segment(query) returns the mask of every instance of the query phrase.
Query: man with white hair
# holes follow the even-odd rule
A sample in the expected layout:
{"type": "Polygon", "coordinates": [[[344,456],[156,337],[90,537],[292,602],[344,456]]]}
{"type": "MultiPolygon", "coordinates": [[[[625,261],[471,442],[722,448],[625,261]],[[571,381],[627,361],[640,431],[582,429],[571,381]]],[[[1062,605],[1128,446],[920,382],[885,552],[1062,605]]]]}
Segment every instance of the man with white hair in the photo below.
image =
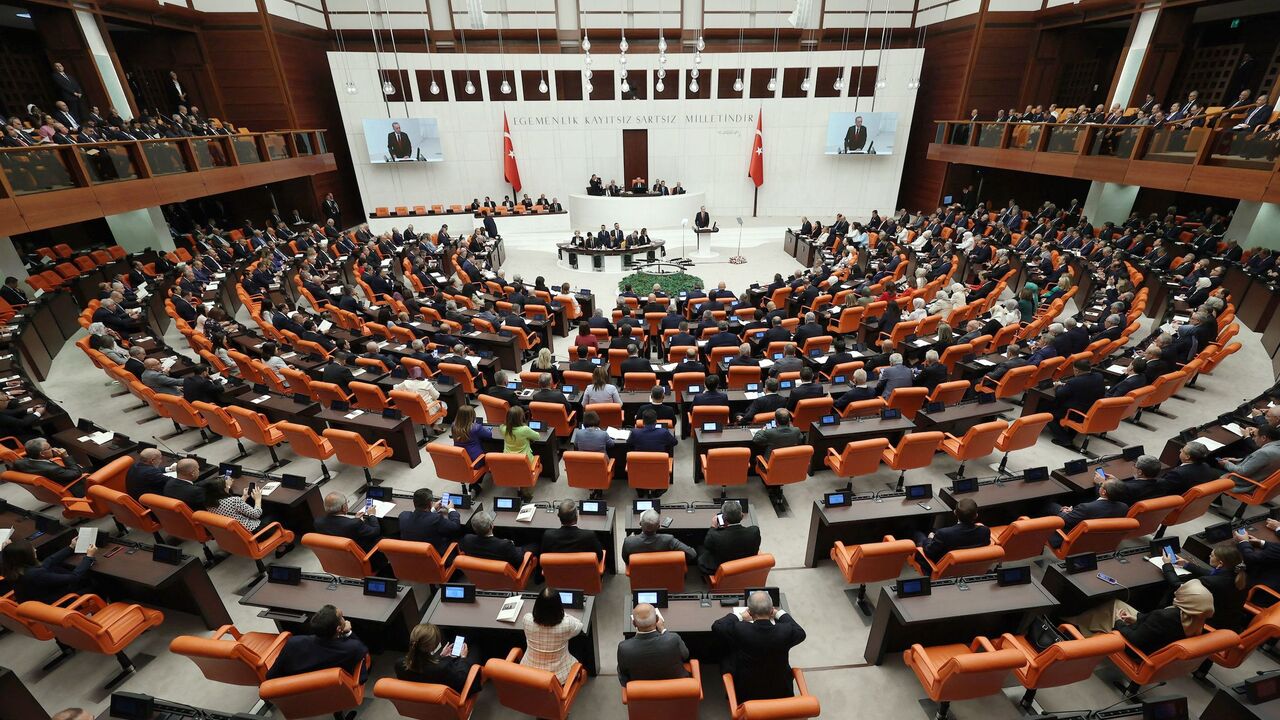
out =
{"type": "Polygon", "coordinates": [[[789,661],[789,650],[806,639],[806,633],[790,614],[774,606],[768,591],[755,591],[748,596],[746,609],[738,613],[730,613],[715,622],[711,630],[721,641],[726,651],[721,663],[723,669],[732,676],[736,695],[739,701],[793,697],[793,674],[789,661]]]}
{"type": "Polygon", "coordinates": [[[641,514],[639,523],[641,532],[627,536],[622,545],[621,556],[625,564],[629,561],[630,557],[637,553],[679,551],[685,554],[687,564],[696,561],[696,551],[670,534],[659,532],[661,517],[657,511],[650,509],[641,514]]]}
{"type": "Polygon", "coordinates": [[[95,322],[99,322],[118,333],[128,334],[140,331],[140,320],[126,312],[116,301],[109,297],[101,301],[100,307],[94,311],[91,320],[95,322]]]}
{"type": "Polygon", "coordinates": [[[876,394],[887,400],[896,388],[912,386],[914,378],[911,369],[903,365],[903,356],[896,352],[889,355],[889,365],[880,371],[876,389],[876,394]]]}
{"type": "Polygon", "coordinates": [[[182,395],[183,380],[170,376],[163,368],[159,359],[147,357],[144,361],[144,369],[139,380],[146,386],[158,393],[173,395],[182,395]]]}
{"type": "Polygon", "coordinates": [[[852,387],[834,400],[833,407],[836,411],[843,412],[846,407],[852,403],[872,399],[877,397],[875,390],[867,384],[867,372],[862,368],[858,368],[851,377],[852,387]]]}
{"type": "Polygon", "coordinates": [[[648,603],[640,603],[633,609],[631,619],[636,631],[634,636],[620,642],[617,649],[619,683],[625,687],[631,680],[663,680],[690,677],[684,666],[690,655],[688,648],[677,633],[667,631],[662,618],[655,607],[648,603]]]}
{"type": "Polygon", "coordinates": [[[317,533],[348,538],[353,540],[366,552],[372,550],[382,536],[378,517],[367,513],[363,505],[351,516],[349,512],[347,497],[343,493],[331,492],[324,497],[325,516],[318,518],[313,522],[317,533]]]}
{"type": "Polygon", "coordinates": [[[925,354],[923,362],[919,368],[919,372],[914,381],[914,386],[927,388],[931,394],[940,383],[946,382],[948,376],[947,368],[939,362],[939,354],[935,349],[930,349],[925,354]]]}

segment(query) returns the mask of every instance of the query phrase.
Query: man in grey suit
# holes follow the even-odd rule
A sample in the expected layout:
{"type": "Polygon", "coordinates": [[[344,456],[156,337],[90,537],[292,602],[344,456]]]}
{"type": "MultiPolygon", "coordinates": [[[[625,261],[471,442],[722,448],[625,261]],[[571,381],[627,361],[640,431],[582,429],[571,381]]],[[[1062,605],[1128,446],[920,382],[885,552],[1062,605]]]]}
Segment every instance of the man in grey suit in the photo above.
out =
{"type": "Polygon", "coordinates": [[[901,387],[912,387],[914,380],[912,370],[903,364],[903,356],[899,353],[892,353],[889,358],[889,365],[881,370],[876,387],[877,395],[888,400],[894,389],[901,387]]]}
{"type": "MultiPolygon", "coordinates": [[[[1223,458],[1220,463],[1223,470],[1261,483],[1280,468],[1280,427],[1265,425],[1257,429],[1255,439],[1261,446],[1243,459],[1233,458],[1223,458]]],[[[1236,492],[1251,492],[1256,486],[1238,479],[1235,488],[1236,492]]]]}
{"type": "Polygon", "coordinates": [[[676,632],[667,632],[657,611],[651,604],[641,603],[632,610],[632,621],[637,632],[634,636],[619,643],[617,651],[619,681],[624,687],[632,680],[663,680],[690,677],[683,664],[689,659],[690,653],[684,642],[676,632]]]}
{"type": "Polygon", "coordinates": [[[672,551],[679,551],[685,554],[687,563],[691,563],[696,560],[696,551],[690,546],[676,539],[673,535],[659,532],[661,515],[652,509],[643,512],[640,517],[640,523],[641,533],[629,536],[624,539],[621,554],[624,563],[627,563],[632,555],[638,553],[672,551]]]}

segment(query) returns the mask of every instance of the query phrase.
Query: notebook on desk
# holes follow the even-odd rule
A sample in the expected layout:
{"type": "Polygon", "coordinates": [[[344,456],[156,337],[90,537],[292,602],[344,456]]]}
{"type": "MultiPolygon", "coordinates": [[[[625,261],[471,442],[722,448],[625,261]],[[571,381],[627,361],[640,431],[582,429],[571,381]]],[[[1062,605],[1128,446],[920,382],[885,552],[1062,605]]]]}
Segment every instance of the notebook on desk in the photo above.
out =
{"type": "Polygon", "coordinates": [[[524,603],[523,597],[519,595],[513,595],[505,600],[501,608],[496,617],[496,621],[514,623],[518,620],[524,603]]]}

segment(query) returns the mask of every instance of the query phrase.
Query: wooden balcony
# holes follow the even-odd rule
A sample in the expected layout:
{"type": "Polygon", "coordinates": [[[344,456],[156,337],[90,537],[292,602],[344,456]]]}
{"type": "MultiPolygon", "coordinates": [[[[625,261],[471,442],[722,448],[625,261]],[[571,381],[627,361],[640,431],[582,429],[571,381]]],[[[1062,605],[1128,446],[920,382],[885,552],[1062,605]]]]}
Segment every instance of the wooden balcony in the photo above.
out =
{"type": "Polygon", "coordinates": [[[283,130],[233,135],[11,148],[0,148],[0,235],[13,235],[285,180],[336,170],[336,160],[327,147],[323,130],[283,130]]]}
{"type": "Polygon", "coordinates": [[[928,146],[927,158],[933,160],[1123,184],[1252,201],[1280,202],[1280,141],[1269,139],[1262,134],[1204,127],[1076,124],[938,121],[935,141],[928,146]]]}

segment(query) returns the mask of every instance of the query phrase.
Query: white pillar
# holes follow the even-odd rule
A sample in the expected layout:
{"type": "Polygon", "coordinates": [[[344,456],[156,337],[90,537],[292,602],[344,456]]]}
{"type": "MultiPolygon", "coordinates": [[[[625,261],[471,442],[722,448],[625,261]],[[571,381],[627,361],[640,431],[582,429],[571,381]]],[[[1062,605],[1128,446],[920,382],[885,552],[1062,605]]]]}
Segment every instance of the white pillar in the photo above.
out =
{"type": "Polygon", "coordinates": [[[1243,247],[1266,247],[1272,249],[1280,249],[1280,205],[1273,203],[1264,203],[1249,201],[1240,201],[1227,230],[1226,237],[1235,240],[1243,247]]]}
{"type": "Polygon", "coordinates": [[[22,280],[29,276],[25,264],[14,243],[10,237],[0,236],[0,273],[4,276],[12,276],[22,280]]]}
{"type": "Polygon", "coordinates": [[[1112,99],[1112,103],[1118,103],[1123,107],[1128,107],[1132,99],[1133,86],[1140,71],[1159,15],[1159,1],[1151,1],[1139,16],[1132,39],[1122,62],[1122,70],[1112,99]]]}
{"type": "MultiPolygon", "coordinates": [[[[96,66],[103,81],[104,87],[112,104],[120,116],[126,120],[132,119],[132,112],[121,80],[112,61],[96,20],[92,13],[82,10],[76,10],[75,14],[87,43],[96,66]]],[[[106,116],[106,108],[101,108],[102,114],[106,116]]]]}
{"type": "Polygon", "coordinates": [[[169,232],[168,226],[159,208],[154,207],[107,216],[105,219],[117,244],[130,253],[140,252],[148,248],[160,251],[171,251],[176,247],[169,232]]]}
{"type": "Polygon", "coordinates": [[[1119,225],[1126,221],[1133,208],[1140,187],[1099,181],[1093,181],[1086,197],[1083,212],[1097,228],[1109,221],[1119,225]]]}

